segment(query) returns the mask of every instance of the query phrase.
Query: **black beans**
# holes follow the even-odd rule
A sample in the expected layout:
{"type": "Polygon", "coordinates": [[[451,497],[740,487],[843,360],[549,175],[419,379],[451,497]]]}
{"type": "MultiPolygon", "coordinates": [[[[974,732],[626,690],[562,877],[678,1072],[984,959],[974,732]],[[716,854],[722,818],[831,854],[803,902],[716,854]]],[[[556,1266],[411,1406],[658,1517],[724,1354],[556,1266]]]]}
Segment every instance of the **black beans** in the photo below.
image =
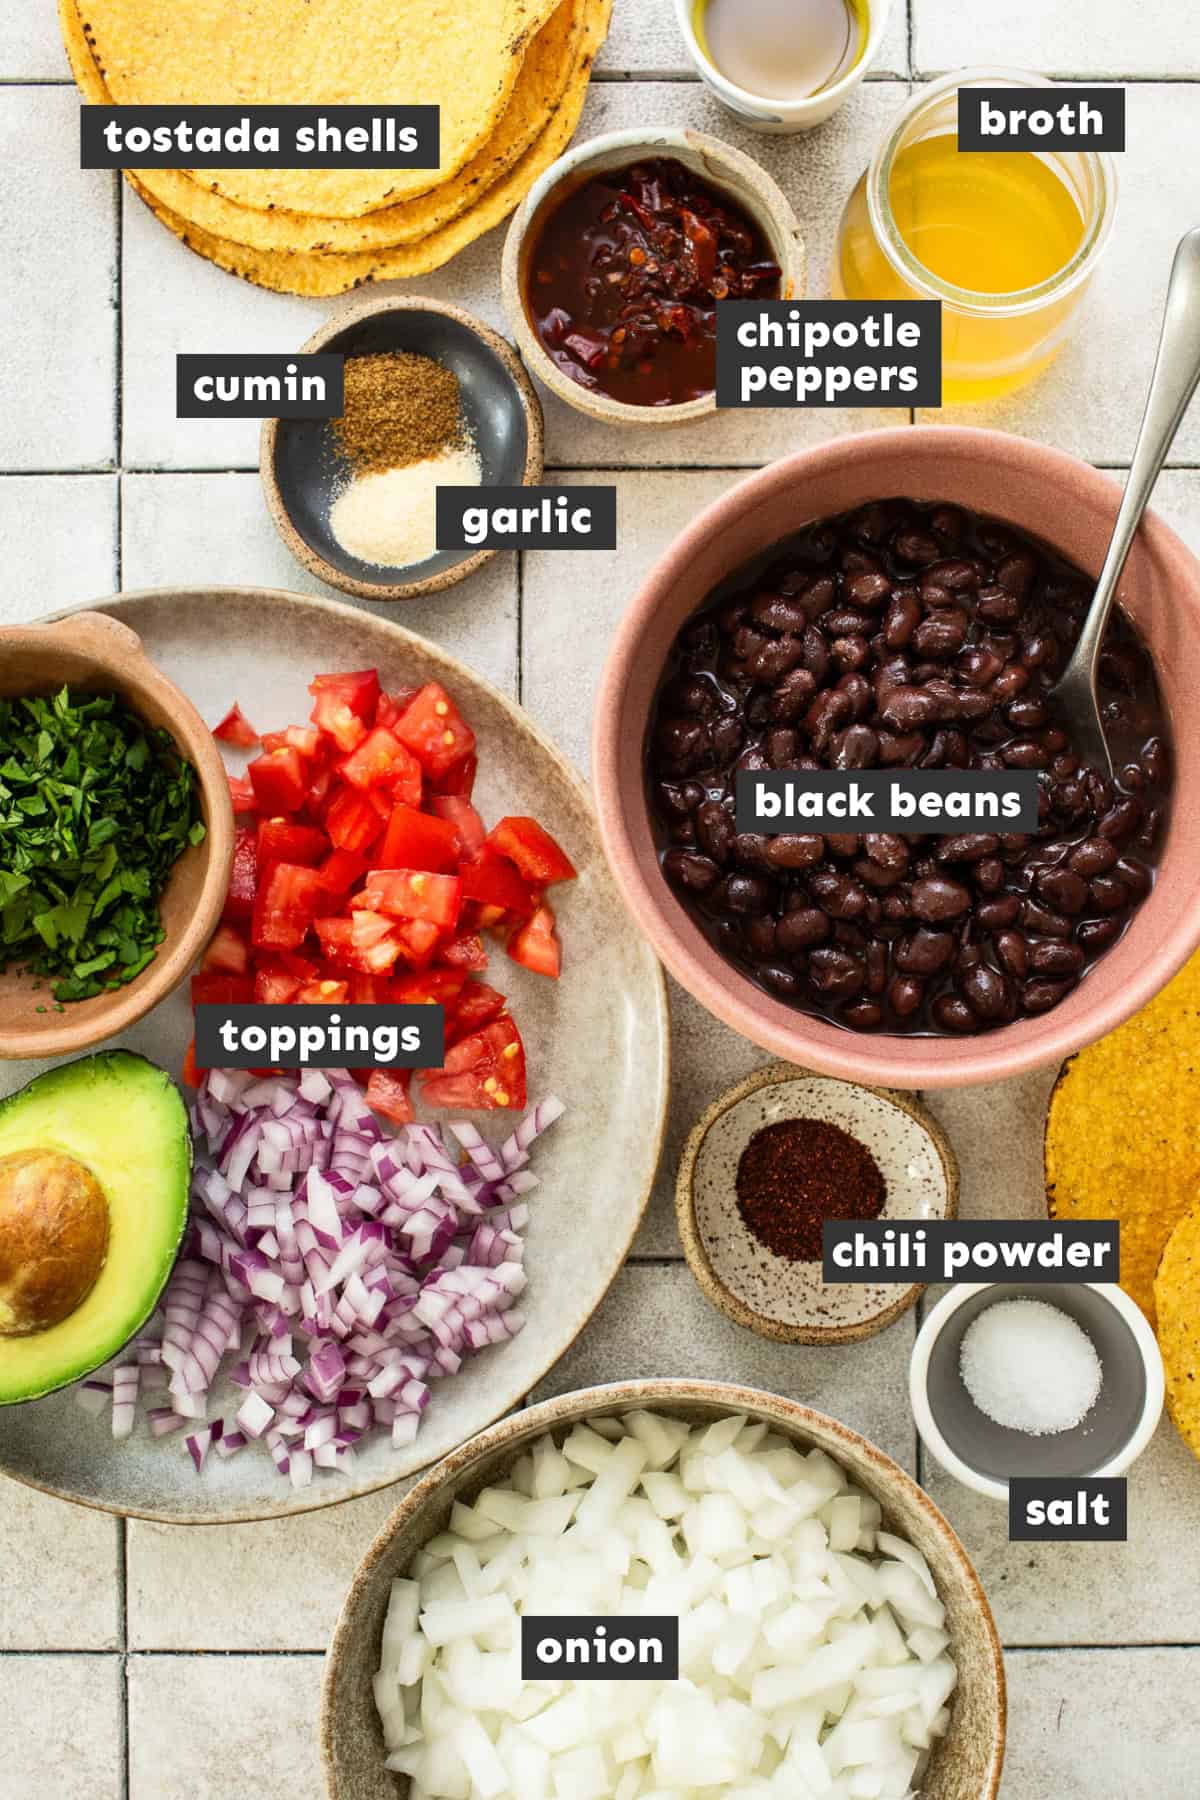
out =
{"type": "Polygon", "coordinates": [[[961,883],[944,876],[932,876],[913,883],[913,908],[917,917],[927,922],[939,922],[956,918],[970,910],[971,894],[969,889],[961,883]]]}
{"type": "Polygon", "coordinates": [[[785,913],[778,923],[776,929],[776,943],[779,950],[791,955],[825,941],[830,935],[830,920],[821,909],[813,907],[806,907],[785,913]]]}
{"type": "Polygon", "coordinates": [[[719,875],[717,865],[706,856],[674,849],[663,858],[663,870],[674,884],[693,892],[703,893],[713,886],[719,875]]]}
{"type": "Polygon", "coordinates": [[[1057,718],[1052,691],[1086,608],[1088,584],[1079,573],[1005,523],[976,517],[955,506],[884,500],[802,530],[741,584],[685,623],[664,672],[648,741],[648,795],[659,833],[664,872],[719,951],[780,1000],[859,1030],[964,1033],[993,1029],[1058,1004],[1120,935],[1150,889],[1167,811],[1171,758],[1148,660],[1123,617],[1115,615],[1106,637],[1100,682],[1117,779],[1082,763],[1057,718]],[[778,835],[736,832],[735,781],[741,770],[1026,770],[1037,776],[1039,826],[1027,834],[965,827],[940,835],[806,831],[798,818],[778,835]]]}
{"type": "Polygon", "coordinates": [[[895,966],[906,974],[932,975],[948,965],[954,955],[954,939],[950,933],[919,930],[896,943],[893,955],[895,966]]]}

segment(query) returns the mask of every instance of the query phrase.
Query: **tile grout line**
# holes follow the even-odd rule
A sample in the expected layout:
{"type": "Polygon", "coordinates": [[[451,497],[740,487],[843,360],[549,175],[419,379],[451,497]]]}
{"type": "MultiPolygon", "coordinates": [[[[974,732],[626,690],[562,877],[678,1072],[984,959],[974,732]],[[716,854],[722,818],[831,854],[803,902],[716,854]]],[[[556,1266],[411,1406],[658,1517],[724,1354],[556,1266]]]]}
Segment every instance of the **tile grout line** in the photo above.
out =
{"type": "MultiPolygon", "coordinates": [[[[48,467],[25,469],[0,469],[0,480],[26,480],[70,478],[100,478],[129,475],[144,477],[194,477],[259,474],[258,465],[215,465],[204,467],[126,465],[113,463],[91,467],[48,467]]],[[[723,473],[734,475],[747,475],[759,472],[770,464],[760,462],[703,464],[605,463],[592,461],[578,464],[547,464],[544,472],[547,476],[586,473],[632,475],[723,473]]],[[[1128,462],[1078,459],[1100,472],[1127,474],[1128,462]]],[[[1200,461],[1169,460],[1164,466],[1164,473],[1200,473],[1200,461]]],[[[907,424],[916,424],[914,409],[908,408],[907,424]]]]}
{"type": "MultiPolygon", "coordinates": [[[[1110,70],[1056,68],[1038,71],[1054,81],[1120,85],[1126,87],[1149,85],[1200,85],[1200,70],[1150,70],[1131,75],[1110,70]]],[[[693,69],[627,70],[600,69],[592,72],[591,81],[598,86],[644,85],[653,84],[702,87],[702,79],[693,69]]],[[[912,61],[913,25],[910,3],[908,30],[909,71],[872,70],[863,77],[868,86],[912,80],[928,82],[955,71],[950,68],[915,68],[912,61]]],[[[77,85],[70,76],[38,76],[0,75],[0,89],[72,89],[77,85]]]]}
{"type": "MultiPolygon", "coordinates": [[[[135,1660],[158,1661],[170,1658],[184,1660],[323,1660],[328,1654],[327,1647],[258,1647],[198,1646],[190,1648],[150,1647],[128,1652],[89,1648],[37,1648],[0,1650],[0,1668],[6,1661],[39,1658],[67,1661],[84,1658],[111,1662],[121,1669],[123,1687],[127,1681],[129,1664],[135,1660]]],[[[1098,1642],[1003,1643],[1004,1655],[1089,1655],[1133,1654],[1166,1651],[1200,1655],[1200,1643],[1180,1640],[1098,1642]]],[[[120,1800],[128,1800],[128,1789],[123,1783],[120,1800]]],[[[519,1404],[523,1407],[536,1403],[527,1397],[519,1404]]]]}

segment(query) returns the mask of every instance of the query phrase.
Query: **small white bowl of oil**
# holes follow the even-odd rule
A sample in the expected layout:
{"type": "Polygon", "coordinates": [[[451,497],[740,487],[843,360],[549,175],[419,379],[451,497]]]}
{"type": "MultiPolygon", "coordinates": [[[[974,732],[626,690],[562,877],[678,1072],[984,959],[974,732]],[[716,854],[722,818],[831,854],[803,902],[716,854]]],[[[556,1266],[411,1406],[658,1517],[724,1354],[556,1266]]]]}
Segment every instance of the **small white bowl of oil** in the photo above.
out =
{"type": "Polygon", "coordinates": [[[880,47],[892,0],[676,0],[676,14],[685,42],[700,75],[724,105],[750,128],[780,135],[808,130],[832,116],[863,78],[880,47]]]}

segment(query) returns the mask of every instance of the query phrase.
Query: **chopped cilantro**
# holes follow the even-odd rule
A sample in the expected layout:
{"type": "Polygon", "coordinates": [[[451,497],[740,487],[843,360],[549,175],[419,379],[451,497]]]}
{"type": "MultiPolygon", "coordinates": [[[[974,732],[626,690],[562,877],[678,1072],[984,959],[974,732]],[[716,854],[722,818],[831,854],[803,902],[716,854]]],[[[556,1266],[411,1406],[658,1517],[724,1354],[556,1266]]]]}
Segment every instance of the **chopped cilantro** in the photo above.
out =
{"type": "Polygon", "coordinates": [[[128,982],[151,962],[164,936],[157,902],[178,855],[204,838],[194,769],[179,754],[168,731],[147,726],[117,696],[64,689],[52,696],[0,700],[0,970],[16,962],[52,979],[56,1004],[88,998],[128,982]]]}

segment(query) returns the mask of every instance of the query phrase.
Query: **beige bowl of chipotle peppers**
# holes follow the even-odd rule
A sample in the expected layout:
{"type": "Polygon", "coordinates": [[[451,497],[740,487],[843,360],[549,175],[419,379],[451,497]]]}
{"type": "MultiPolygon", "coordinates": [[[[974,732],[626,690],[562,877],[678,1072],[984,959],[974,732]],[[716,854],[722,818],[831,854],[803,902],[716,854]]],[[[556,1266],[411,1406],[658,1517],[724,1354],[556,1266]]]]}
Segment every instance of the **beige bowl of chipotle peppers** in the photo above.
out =
{"type": "Polygon", "coordinates": [[[719,299],[798,298],[805,293],[806,251],[800,227],[785,195],[756,162],[719,140],[693,130],[615,131],[578,146],[559,159],[534,186],[510,223],[502,263],[502,294],[509,323],[529,368],[556,396],[595,419],[616,424],[668,425],[688,422],[714,411],[716,306],[719,299]]]}
{"type": "Polygon", "coordinates": [[[685,1144],[677,1178],[676,1207],[680,1237],[690,1267],[706,1297],[734,1322],[778,1341],[812,1344],[852,1343],[877,1334],[913,1306],[924,1284],[887,1281],[884,1267],[873,1282],[827,1284],[822,1277],[823,1224],[877,1220],[926,1221],[956,1217],[960,1180],[956,1158],[937,1122],[913,1096],[822,1076],[784,1063],[761,1068],[725,1093],[701,1116],[685,1144]]]}

